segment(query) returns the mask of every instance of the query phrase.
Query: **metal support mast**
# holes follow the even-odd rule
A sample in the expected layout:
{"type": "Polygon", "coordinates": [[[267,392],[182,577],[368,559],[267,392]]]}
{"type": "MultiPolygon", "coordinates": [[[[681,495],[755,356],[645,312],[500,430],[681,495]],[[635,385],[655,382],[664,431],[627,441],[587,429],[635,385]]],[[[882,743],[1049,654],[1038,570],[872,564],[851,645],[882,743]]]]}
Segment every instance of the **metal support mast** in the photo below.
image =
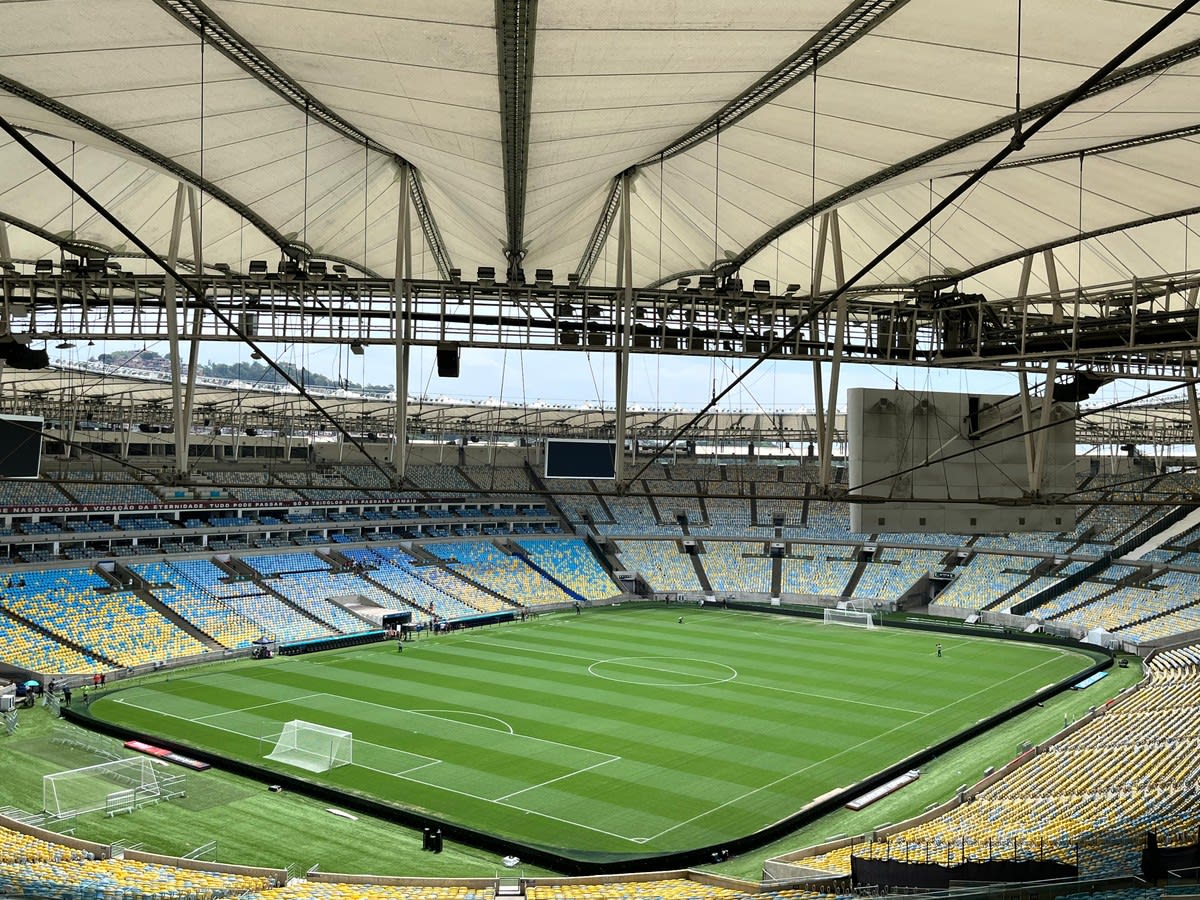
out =
{"type": "MultiPolygon", "coordinates": [[[[847,297],[843,292],[837,300],[833,361],[831,367],[829,390],[827,401],[828,405],[822,438],[824,443],[820,449],[820,486],[826,489],[832,482],[832,450],[840,376],[847,319],[847,297]]],[[[835,287],[839,289],[846,283],[838,214],[836,209],[828,212],[830,236],[835,278],[835,287]]]]}
{"type": "Polygon", "coordinates": [[[178,305],[177,300],[177,282],[170,273],[177,267],[187,187],[183,182],[178,182],[176,191],[167,258],[168,272],[164,283],[163,296],[166,311],[171,377],[172,407],[175,447],[175,469],[178,475],[187,474],[187,457],[185,441],[188,420],[184,418],[183,377],[180,346],[178,305]]]}
{"type": "Polygon", "coordinates": [[[408,381],[410,357],[410,296],[407,282],[411,275],[411,240],[409,222],[410,167],[406,164],[400,164],[400,194],[398,208],[394,289],[394,319],[396,386],[394,441],[392,451],[392,462],[399,478],[403,480],[406,475],[407,460],[408,381]]]}
{"type": "Polygon", "coordinates": [[[616,379],[615,453],[615,477],[617,486],[623,485],[625,454],[624,450],[627,432],[628,381],[633,312],[631,217],[630,208],[632,174],[627,171],[621,175],[620,188],[618,282],[621,293],[616,332],[618,356],[616,379]]]}
{"type": "MultiPolygon", "coordinates": [[[[182,450],[181,472],[187,474],[190,470],[190,424],[192,420],[198,371],[198,356],[203,323],[204,309],[201,297],[197,297],[197,302],[193,307],[193,317],[191,337],[189,345],[188,367],[184,397],[184,426],[181,444],[177,442],[177,455],[182,450]]],[[[188,187],[189,222],[191,229],[196,283],[201,293],[205,292],[200,207],[197,189],[188,187]]],[[[186,305],[184,322],[186,326],[186,305]]]]}

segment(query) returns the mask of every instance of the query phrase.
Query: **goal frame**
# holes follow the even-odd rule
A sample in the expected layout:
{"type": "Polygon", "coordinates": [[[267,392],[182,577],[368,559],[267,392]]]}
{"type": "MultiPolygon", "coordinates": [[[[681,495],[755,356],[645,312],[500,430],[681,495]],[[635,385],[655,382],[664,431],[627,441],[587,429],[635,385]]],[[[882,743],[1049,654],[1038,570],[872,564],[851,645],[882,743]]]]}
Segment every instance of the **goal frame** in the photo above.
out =
{"type": "Polygon", "coordinates": [[[296,719],[285,723],[272,749],[264,758],[319,774],[341,766],[353,764],[353,732],[296,719]],[[306,735],[316,740],[305,740],[306,735]]]}
{"type": "Polygon", "coordinates": [[[122,791],[130,791],[133,804],[137,806],[155,802],[162,798],[161,778],[153,759],[147,756],[133,756],[43,775],[43,811],[57,819],[105,810],[109,796],[122,791]],[[64,805],[66,786],[70,781],[84,781],[91,782],[91,787],[76,805],[64,805]],[[89,801],[87,795],[94,795],[89,801]]]}
{"type": "Polygon", "coordinates": [[[874,612],[848,606],[828,607],[824,608],[823,617],[823,623],[827,625],[831,624],[864,628],[868,630],[874,630],[880,627],[876,621],[874,612]]]}

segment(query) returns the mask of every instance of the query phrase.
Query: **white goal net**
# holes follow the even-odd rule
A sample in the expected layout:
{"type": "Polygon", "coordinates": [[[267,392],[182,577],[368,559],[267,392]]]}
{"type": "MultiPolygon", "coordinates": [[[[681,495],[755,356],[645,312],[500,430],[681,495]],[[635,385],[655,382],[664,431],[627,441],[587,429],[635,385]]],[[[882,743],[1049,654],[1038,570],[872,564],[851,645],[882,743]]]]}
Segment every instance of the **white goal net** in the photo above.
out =
{"type": "Polygon", "coordinates": [[[835,624],[874,629],[878,627],[873,613],[865,610],[856,609],[849,607],[840,608],[824,608],[824,624],[835,624]]]}
{"type": "Polygon", "coordinates": [[[58,818],[111,809],[113,797],[121,796],[131,809],[169,798],[177,788],[166,772],[160,772],[151,758],[139,756],[116,760],[85,767],[43,775],[43,811],[58,818]]]}
{"type": "Polygon", "coordinates": [[[353,763],[353,738],[351,732],[331,728],[300,720],[294,720],[285,724],[273,750],[265,758],[314,772],[323,772],[336,767],[353,763]]]}

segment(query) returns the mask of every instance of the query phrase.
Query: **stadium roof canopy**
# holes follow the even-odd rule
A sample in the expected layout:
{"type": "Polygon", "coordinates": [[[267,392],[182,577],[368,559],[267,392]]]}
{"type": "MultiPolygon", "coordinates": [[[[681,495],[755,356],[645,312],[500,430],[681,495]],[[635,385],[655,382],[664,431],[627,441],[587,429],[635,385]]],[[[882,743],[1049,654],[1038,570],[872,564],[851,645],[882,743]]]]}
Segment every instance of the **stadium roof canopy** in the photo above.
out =
{"type": "MultiPolygon", "coordinates": [[[[54,367],[35,371],[5,370],[3,386],[13,396],[11,411],[39,415],[52,422],[82,421],[124,429],[144,423],[171,425],[172,391],[167,373],[143,373],[140,377],[94,368],[54,367]]],[[[473,402],[440,397],[412,398],[409,408],[411,432],[428,438],[470,436],[486,440],[554,436],[581,437],[611,436],[616,423],[613,405],[589,404],[570,406],[536,403],[473,402]]],[[[235,383],[218,384],[209,379],[197,385],[195,404],[197,425],[238,429],[250,426],[283,432],[310,433],[328,428],[309,402],[288,386],[266,389],[259,385],[235,383]]],[[[1186,403],[1178,399],[1109,408],[1083,404],[1076,434],[1080,445],[1130,444],[1167,447],[1192,443],[1191,421],[1186,403]]],[[[753,409],[709,411],[688,435],[693,441],[745,448],[745,441],[791,445],[790,453],[798,457],[806,451],[805,442],[817,440],[817,415],[811,410],[775,411],[753,409]]],[[[315,389],[315,402],[353,431],[389,433],[394,422],[394,399],[315,389]]],[[[671,439],[694,416],[694,409],[631,407],[628,414],[633,435],[647,441],[671,439]]],[[[846,419],[841,412],[834,418],[834,432],[843,440],[846,419]]]]}
{"type": "MultiPolygon", "coordinates": [[[[400,166],[415,168],[414,249],[417,275],[506,265],[506,248],[524,265],[611,283],[615,276],[614,179],[632,167],[635,193],[630,206],[635,284],[650,284],[731,260],[750,278],[808,285],[818,216],[837,208],[847,271],[853,272],[1012,138],[1015,117],[1027,125],[1158,20],[1172,0],[1010,0],[986,4],[948,0],[718,0],[703,3],[557,0],[288,0],[43,0],[0,3],[0,112],[156,251],[166,253],[177,181],[203,188],[203,259],[244,270],[251,259],[308,253],[388,276],[394,268],[400,166]]],[[[874,268],[869,280],[889,285],[931,276],[979,276],[963,286],[995,297],[1015,291],[1014,260],[1033,250],[1065,245],[1057,267],[1064,287],[1184,270],[1197,255],[1188,217],[1200,207],[1196,136],[1199,132],[1200,16],[1189,12],[1045,128],[935,223],[874,268]]],[[[7,137],[0,146],[0,212],[15,259],[50,257],[62,243],[129,253],[129,242],[7,137]]],[[[1044,270],[1035,266],[1032,290],[1044,287],[1044,270]]]]}

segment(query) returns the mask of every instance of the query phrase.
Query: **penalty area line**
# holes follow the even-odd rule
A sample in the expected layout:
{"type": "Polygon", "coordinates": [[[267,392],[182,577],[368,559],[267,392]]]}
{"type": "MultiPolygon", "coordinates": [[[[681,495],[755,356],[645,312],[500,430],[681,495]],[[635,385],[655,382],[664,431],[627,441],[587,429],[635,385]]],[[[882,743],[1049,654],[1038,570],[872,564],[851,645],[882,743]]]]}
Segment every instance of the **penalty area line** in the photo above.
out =
{"type": "Polygon", "coordinates": [[[282,704],[298,702],[320,696],[324,696],[324,693],[311,693],[297,697],[284,699],[242,708],[227,710],[217,713],[196,717],[192,720],[198,722],[206,720],[240,713],[282,704]]]}
{"type": "MultiPolygon", "coordinates": [[[[443,763],[445,761],[410,753],[409,755],[426,759],[431,761],[400,773],[386,771],[358,763],[350,764],[362,769],[441,791],[506,808],[523,813],[632,843],[640,843],[645,840],[621,834],[514,804],[409,776],[405,773],[443,763]]],[[[132,702],[124,698],[114,698],[114,702],[133,708],[190,723],[196,723],[194,719],[132,702]]],[[[264,736],[257,736],[210,723],[198,723],[203,727],[237,735],[248,739],[263,740],[264,736]]],[[[611,757],[598,764],[605,764],[621,758],[611,757]]],[[[371,746],[382,746],[365,741],[361,743],[371,746]]]]}
{"type": "Polygon", "coordinates": [[[499,803],[526,792],[534,790],[583,773],[611,763],[621,758],[615,756],[607,759],[587,767],[570,772],[549,780],[510,793],[495,799],[493,802],[499,803]]]}

